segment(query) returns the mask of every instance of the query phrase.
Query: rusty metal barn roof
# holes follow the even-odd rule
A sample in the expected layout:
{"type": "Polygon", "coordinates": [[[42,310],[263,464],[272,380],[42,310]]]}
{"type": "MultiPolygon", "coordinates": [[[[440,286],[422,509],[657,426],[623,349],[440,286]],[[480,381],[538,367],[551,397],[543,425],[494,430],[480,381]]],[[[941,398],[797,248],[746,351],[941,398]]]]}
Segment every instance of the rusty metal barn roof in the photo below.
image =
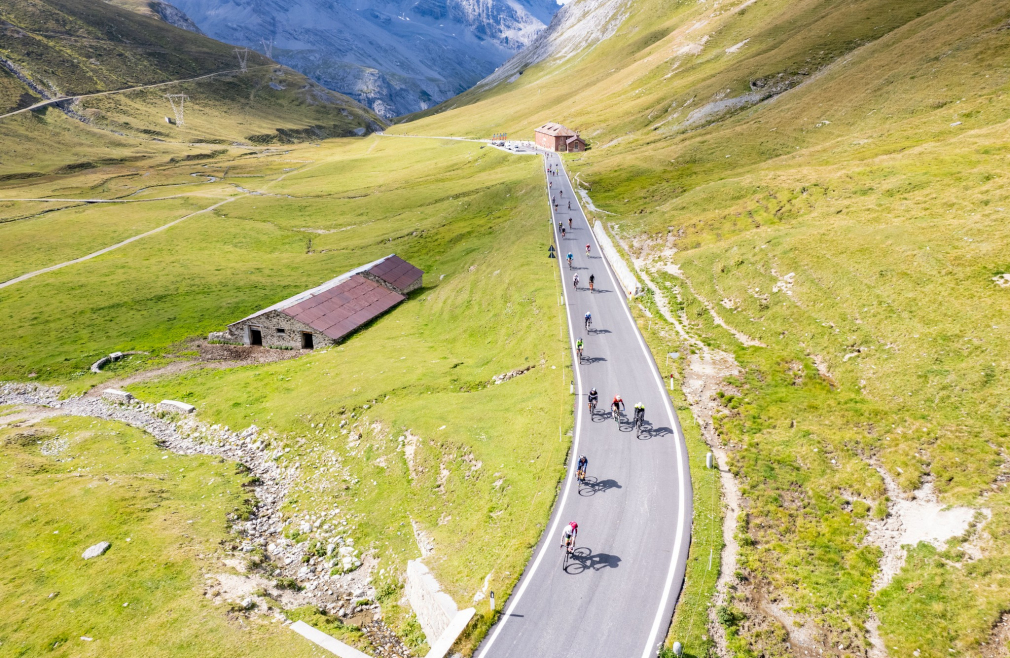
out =
{"type": "Polygon", "coordinates": [[[369,273],[380,278],[388,283],[394,288],[401,291],[405,290],[413,284],[423,276],[423,272],[418,268],[395,255],[391,255],[378,264],[368,269],[369,273]]]}
{"type": "Polygon", "coordinates": [[[405,299],[405,296],[363,275],[364,274],[380,279],[391,287],[403,291],[421,279],[424,272],[395,255],[390,255],[345,273],[314,288],[296,295],[246,317],[231,326],[250,320],[273,311],[285,314],[336,340],[346,335],[358,327],[377,317],[405,299]]]}
{"type": "Polygon", "coordinates": [[[553,122],[549,122],[536,129],[536,132],[540,132],[548,134],[548,135],[565,137],[576,136],[577,133],[560,124],[553,122]]]}
{"type": "Polygon", "coordinates": [[[279,310],[283,313],[305,324],[335,340],[339,339],[388,310],[405,299],[405,297],[360,275],[356,274],[340,284],[312,296],[292,306],[279,310]]]}

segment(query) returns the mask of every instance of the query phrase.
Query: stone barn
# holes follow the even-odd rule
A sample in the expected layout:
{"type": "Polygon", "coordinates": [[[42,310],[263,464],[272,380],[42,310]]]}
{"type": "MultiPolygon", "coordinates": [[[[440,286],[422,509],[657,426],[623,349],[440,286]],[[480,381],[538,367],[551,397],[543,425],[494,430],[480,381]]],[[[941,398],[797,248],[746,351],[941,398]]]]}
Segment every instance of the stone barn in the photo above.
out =
{"type": "Polygon", "coordinates": [[[549,122],[535,130],[535,142],[539,147],[556,152],[585,152],[585,141],[575,132],[557,123],[549,122]]]}
{"type": "Polygon", "coordinates": [[[226,342],[297,349],[312,349],[337,343],[361,326],[374,319],[406,299],[406,294],[421,287],[423,271],[393,254],[351,271],[229,325],[228,330],[211,334],[209,338],[226,342]]]}

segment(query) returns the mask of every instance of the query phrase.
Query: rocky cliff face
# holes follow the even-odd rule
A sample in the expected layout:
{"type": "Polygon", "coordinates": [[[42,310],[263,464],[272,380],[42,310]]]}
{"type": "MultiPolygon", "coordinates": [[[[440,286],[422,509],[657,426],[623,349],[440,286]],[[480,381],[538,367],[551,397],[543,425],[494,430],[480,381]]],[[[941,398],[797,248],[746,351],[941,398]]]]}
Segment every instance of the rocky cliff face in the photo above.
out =
{"type": "Polygon", "coordinates": [[[269,49],[272,58],[303,73],[327,87],[348,94],[387,118],[424,109],[467,89],[535,39],[560,7],[552,0],[174,0],[174,4],[202,30],[214,38],[264,52],[269,49]]]}

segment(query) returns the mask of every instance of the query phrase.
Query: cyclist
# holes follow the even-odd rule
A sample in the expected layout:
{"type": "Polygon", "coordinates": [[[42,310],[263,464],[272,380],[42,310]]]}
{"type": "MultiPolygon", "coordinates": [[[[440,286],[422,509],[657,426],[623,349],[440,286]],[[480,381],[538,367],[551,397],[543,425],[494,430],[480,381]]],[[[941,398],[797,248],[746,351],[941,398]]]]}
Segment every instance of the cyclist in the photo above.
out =
{"type": "Polygon", "coordinates": [[[581,483],[585,480],[588,463],[588,459],[584,454],[579,457],[577,468],[577,478],[581,483]]]}
{"type": "Polygon", "coordinates": [[[570,268],[572,268],[573,260],[573,255],[570,251],[567,255],[567,260],[570,268]]]}
{"type": "Polygon", "coordinates": [[[594,386],[590,391],[588,395],[588,403],[590,415],[593,416],[595,413],[595,409],[597,405],[599,397],[597,391],[594,386]]]}
{"type": "Polygon", "coordinates": [[[559,221],[558,224],[558,231],[560,232],[561,228],[562,230],[563,225],[561,221],[559,221]]]}
{"type": "Polygon", "coordinates": [[[577,340],[576,349],[580,365],[582,361],[583,349],[583,341],[581,337],[577,340]]]}
{"type": "Polygon", "coordinates": [[[575,273],[573,279],[573,287],[577,290],[578,290],[578,286],[580,281],[578,273],[575,273]]]}
{"type": "MultiPolygon", "coordinates": [[[[568,220],[569,224],[569,229],[571,229],[573,220],[570,216],[568,220]]],[[[569,203],[569,211],[570,209],[570,201],[569,203]]]]}
{"type": "Polygon", "coordinates": [[[591,327],[592,321],[592,317],[590,312],[586,312],[584,319],[585,321],[585,327],[587,330],[591,327]]]}
{"type": "Polygon", "coordinates": [[[640,426],[644,422],[645,412],[645,407],[643,403],[639,401],[634,407],[634,422],[636,426],[640,426]]]}
{"type": "Polygon", "coordinates": [[[571,202],[569,199],[568,204],[568,209],[570,212],[571,208],[571,202]]]}
{"type": "Polygon", "coordinates": [[[562,225],[561,232],[562,238],[564,238],[566,234],[566,230],[562,225]]]}
{"type": "Polygon", "coordinates": [[[591,249],[591,245],[587,243],[586,248],[586,253],[588,257],[590,254],[591,249]]]}
{"type": "Polygon", "coordinates": [[[563,197],[563,190],[559,190],[559,195],[563,197]]]}
{"type": "Polygon", "coordinates": [[[553,184],[552,180],[550,183],[549,181],[549,189],[551,189],[553,184]]]}
{"type": "Polygon", "coordinates": [[[561,548],[566,550],[570,553],[574,549],[574,545],[578,530],[578,524],[573,521],[566,525],[562,533],[561,544],[561,548]]]}
{"type": "Polygon", "coordinates": [[[589,288],[591,292],[593,291],[595,278],[594,274],[590,274],[589,281],[589,288]]]}
{"type": "Polygon", "coordinates": [[[625,408],[624,402],[620,395],[616,395],[613,400],[611,406],[613,417],[617,420],[623,412],[625,408]]]}

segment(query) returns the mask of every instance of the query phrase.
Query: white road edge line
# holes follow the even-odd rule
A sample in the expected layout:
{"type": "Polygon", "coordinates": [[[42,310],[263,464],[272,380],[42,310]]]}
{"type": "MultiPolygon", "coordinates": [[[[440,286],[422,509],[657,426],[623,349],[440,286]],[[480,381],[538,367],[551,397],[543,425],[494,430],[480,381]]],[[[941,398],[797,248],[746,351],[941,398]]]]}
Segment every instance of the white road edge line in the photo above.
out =
{"type": "MultiPolygon", "coordinates": [[[[552,543],[551,539],[556,533],[571,487],[566,486],[575,471],[575,460],[569,458],[569,472],[563,484],[564,489],[556,518],[546,536],[546,540],[517,592],[512,596],[509,604],[495,630],[484,646],[480,654],[480,658],[485,658],[503,628],[513,612],[552,543]]],[[[581,371],[573,367],[578,385],[578,399],[574,437],[570,455],[578,454],[582,422],[582,386],[581,371]]],[[[575,354],[574,333],[568,308],[569,302],[560,252],[558,252],[558,265],[561,275],[560,279],[566,307],[564,312],[568,323],[571,353],[575,354]]],[[[550,198],[550,189],[546,172],[548,160],[544,157],[545,183],[548,199],[550,198]]],[[[551,208],[551,218],[552,232],[556,233],[553,208],[551,208]]]]}
{"type": "MultiPolygon", "coordinates": [[[[677,463],[679,475],[680,494],[678,504],[678,516],[679,524],[676,533],[670,566],[664,586],[663,594],[641,658],[653,658],[657,655],[662,639],[657,641],[656,637],[662,627],[665,609],[670,597],[679,556],[683,547],[684,537],[686,506],[687,496],[691,494],[686,489],[686,484],[689,480],[689,471],[685,471],[685,461],[686,441],[676,417],[671,401],[653,356],[644,341],[642,334],[630,312],[629,305],[625,302],[622,306],[635,331],[638,342],[647,360],[653,364],[653,373],[665,404],[671,426],[677,438],[677,463]]],[[[613,282],[617,284],[617,278],[605,255],[601,253],[602,259],[606,265],[613,282]]],[[[579,195],[575,195],[577,204],[588,224],[588,219],[578,199],[579,195]]],[[[562,159],[558,158],[559,164],[564,171],[564,165],[562,159]]],[[[565,170],[566,179],[572,181],[565,170]]]]}

